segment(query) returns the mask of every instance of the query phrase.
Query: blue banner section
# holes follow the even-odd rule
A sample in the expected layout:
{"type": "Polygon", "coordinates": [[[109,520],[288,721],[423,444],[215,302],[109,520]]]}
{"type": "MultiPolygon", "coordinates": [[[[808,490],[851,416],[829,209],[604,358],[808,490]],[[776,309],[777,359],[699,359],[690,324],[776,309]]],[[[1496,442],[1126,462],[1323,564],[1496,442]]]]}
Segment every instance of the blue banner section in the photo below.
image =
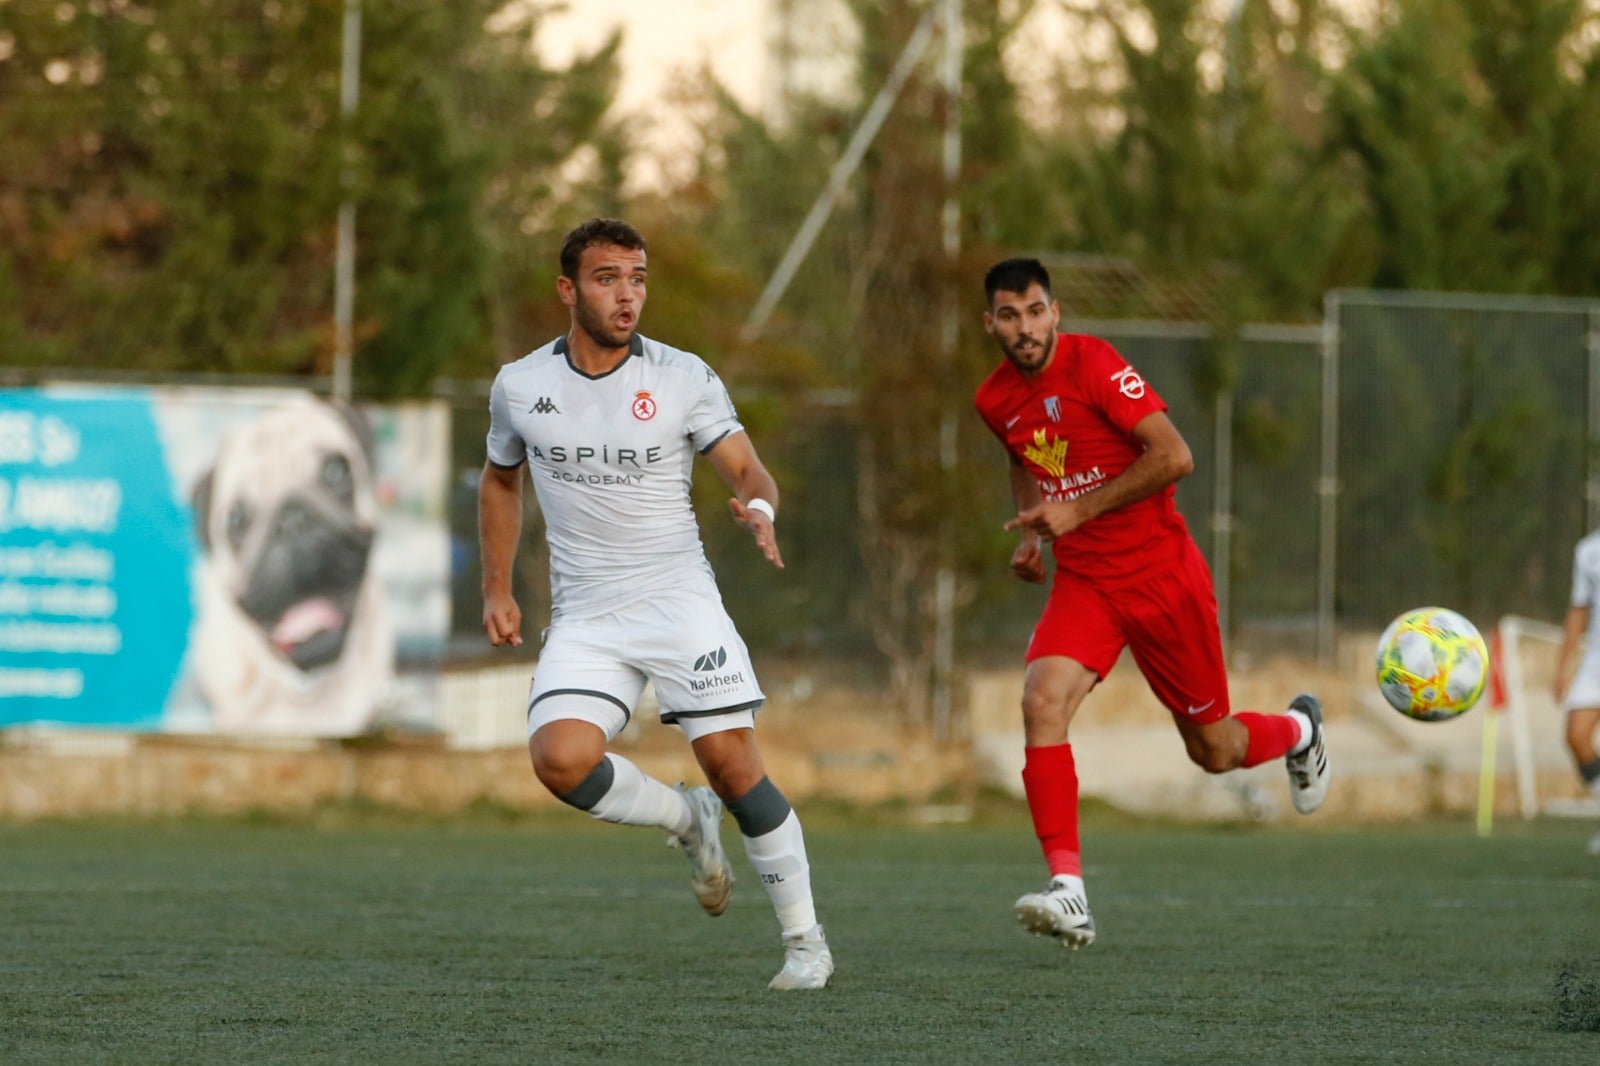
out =
{"type": "Polygon", "coordinates": [[[81,394],[0,389],[0,726],[28,721],[141,729],[159,728],[169,694],[178,679],[195,612],[191,576],[198,552],[191,514],[174,484],[148,394],[141,390],[104,390],[81,394]]]}

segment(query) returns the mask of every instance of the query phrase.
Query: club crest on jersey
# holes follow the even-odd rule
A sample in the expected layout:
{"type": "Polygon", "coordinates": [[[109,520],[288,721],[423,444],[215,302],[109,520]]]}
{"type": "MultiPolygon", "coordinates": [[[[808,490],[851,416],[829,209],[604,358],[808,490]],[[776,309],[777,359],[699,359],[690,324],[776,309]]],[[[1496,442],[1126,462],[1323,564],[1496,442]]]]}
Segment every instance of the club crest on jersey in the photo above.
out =
{"type": "Polygon", "coordinates": [[[1041,428],[1035,431],[1032,444],[1025,445],[1022,451],[1023,457],[1057,478],[1062,477],[1065,471],[1065,461],[1069,442],[1058,437],[1047,442],[1045,430],[1041,428]]]}
{"type": "Polygon", "coordinates": [[[648,391],[641,390],[637,394],[631,406],[632,413],[637,420],[647,421],[653,418],[657,411],[657,404],[648,391]]]}
{"type": "Polygon", "coordinates": [[[1136,400],[1142,398],[1146,391],[1146,384],[1142,377],[1129,365],[1111,376],[1111,380],[1116,382],[1118,388],[1125,397],[1136,400]]]}
{"type": "Polygon", "coordinates": [[[1061,414],[1060,407],[1060,401],[1058,396],[1049,396],[1044,401],[1044,405],[1047,416],[1052,422],[1059,422],[1061,414]]]}

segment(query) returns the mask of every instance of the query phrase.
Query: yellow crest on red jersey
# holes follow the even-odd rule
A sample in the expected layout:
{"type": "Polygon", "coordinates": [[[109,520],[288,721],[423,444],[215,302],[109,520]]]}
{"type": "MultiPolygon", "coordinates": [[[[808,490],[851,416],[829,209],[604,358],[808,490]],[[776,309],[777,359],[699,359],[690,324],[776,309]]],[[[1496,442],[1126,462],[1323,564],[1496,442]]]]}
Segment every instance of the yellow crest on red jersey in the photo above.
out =
{"type": "Polygon", "coordinates": [[[1033,443],[1024,447],[1022,453],[1024,458],[1040,467],[1058,479],[1063,476],[1065,471],[1065,459],[1068,448],[1068,442],[1058,437],[1051,441],[1046,441],[1046,431],[1042,428],[1035,431],[1033,443]]]}

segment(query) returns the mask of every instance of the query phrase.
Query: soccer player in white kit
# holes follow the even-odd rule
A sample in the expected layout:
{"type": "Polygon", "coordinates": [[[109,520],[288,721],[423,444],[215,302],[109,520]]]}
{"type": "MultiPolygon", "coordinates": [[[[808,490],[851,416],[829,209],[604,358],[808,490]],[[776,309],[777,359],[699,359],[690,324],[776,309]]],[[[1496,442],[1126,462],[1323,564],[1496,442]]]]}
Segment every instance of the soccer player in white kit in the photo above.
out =
{"type": "Polygon", "coordinates": [[[556,797],[602,821],[661,828],[685,849],[697,900],[713,917],[726,910],[735,880],[719,838],[724,802],[739,827],[745,849],[778,914],[786,960],[769,988],[822,989],[833,974],[833,959],[816,916],[802,829],[795,811],[766,774],[754,734],[754,712],[764,701],[745,645],[728,616],[702,546],[689,495],[694,454],[704,455],[733,494],[728,507],[773,566],[783,566],[774,531],[778,494],[715,371],[697,357],[635,333],[646,298],[647,243],[634,227],[620,220],[592,218],[564,238],[557,291],[570,313],[570,332],[501,369],[491,389],[487,456],[478,491],[486,630],[492,645],[520,645],[521,616],[509,579],[521,532],[522,486],[526,467],[547,526],[553,606],[528,700],[529,748],[535,774],[556,797]],[[606,747],[628,723],[647,680],[654,683],[663,721],[680,726],[712,787],[670,788],[606,747]]]}
{"type": "MultiPolygon", "coordinates": [[[[1581,778],[1596,798],[1600,800],[1600,757],[1595,744],[1595,733],[1600,724],[1600,609],[1600,530],[1583,537],[1575,548],[1571,594],[1564,629],[1564,638],[1557,657],[1553,689],[1557,703],[1565,708],[1567,717],[1566,740],[1581,778]],[[1576,659],[1576,672],[1571,671],[1576,659]]],[[[1590,850],[1600,854],[1600,834],[1590,841],[1590,850]]]]}

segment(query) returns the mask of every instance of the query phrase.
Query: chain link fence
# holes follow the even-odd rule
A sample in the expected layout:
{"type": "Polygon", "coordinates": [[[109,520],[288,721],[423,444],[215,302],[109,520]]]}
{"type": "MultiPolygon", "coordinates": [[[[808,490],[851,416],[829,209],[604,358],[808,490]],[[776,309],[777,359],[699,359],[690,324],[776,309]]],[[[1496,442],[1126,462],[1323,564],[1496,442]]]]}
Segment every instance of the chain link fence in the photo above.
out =
{"type": "Polygon", "coordinates": [[[1327,297],[1325,371],[1327,411],[1320,510],[1324,529],[1319,602],[1324,649],[1337,626],[1379,626],[1402,609],[1435,603],[1453,607],[1486,624],[1506,613],[1558,619],[1567,601],[1574,543],[1600,517],[1596,459],[1600,420],[1600,300],[1337,290],[1327,297]]]}

